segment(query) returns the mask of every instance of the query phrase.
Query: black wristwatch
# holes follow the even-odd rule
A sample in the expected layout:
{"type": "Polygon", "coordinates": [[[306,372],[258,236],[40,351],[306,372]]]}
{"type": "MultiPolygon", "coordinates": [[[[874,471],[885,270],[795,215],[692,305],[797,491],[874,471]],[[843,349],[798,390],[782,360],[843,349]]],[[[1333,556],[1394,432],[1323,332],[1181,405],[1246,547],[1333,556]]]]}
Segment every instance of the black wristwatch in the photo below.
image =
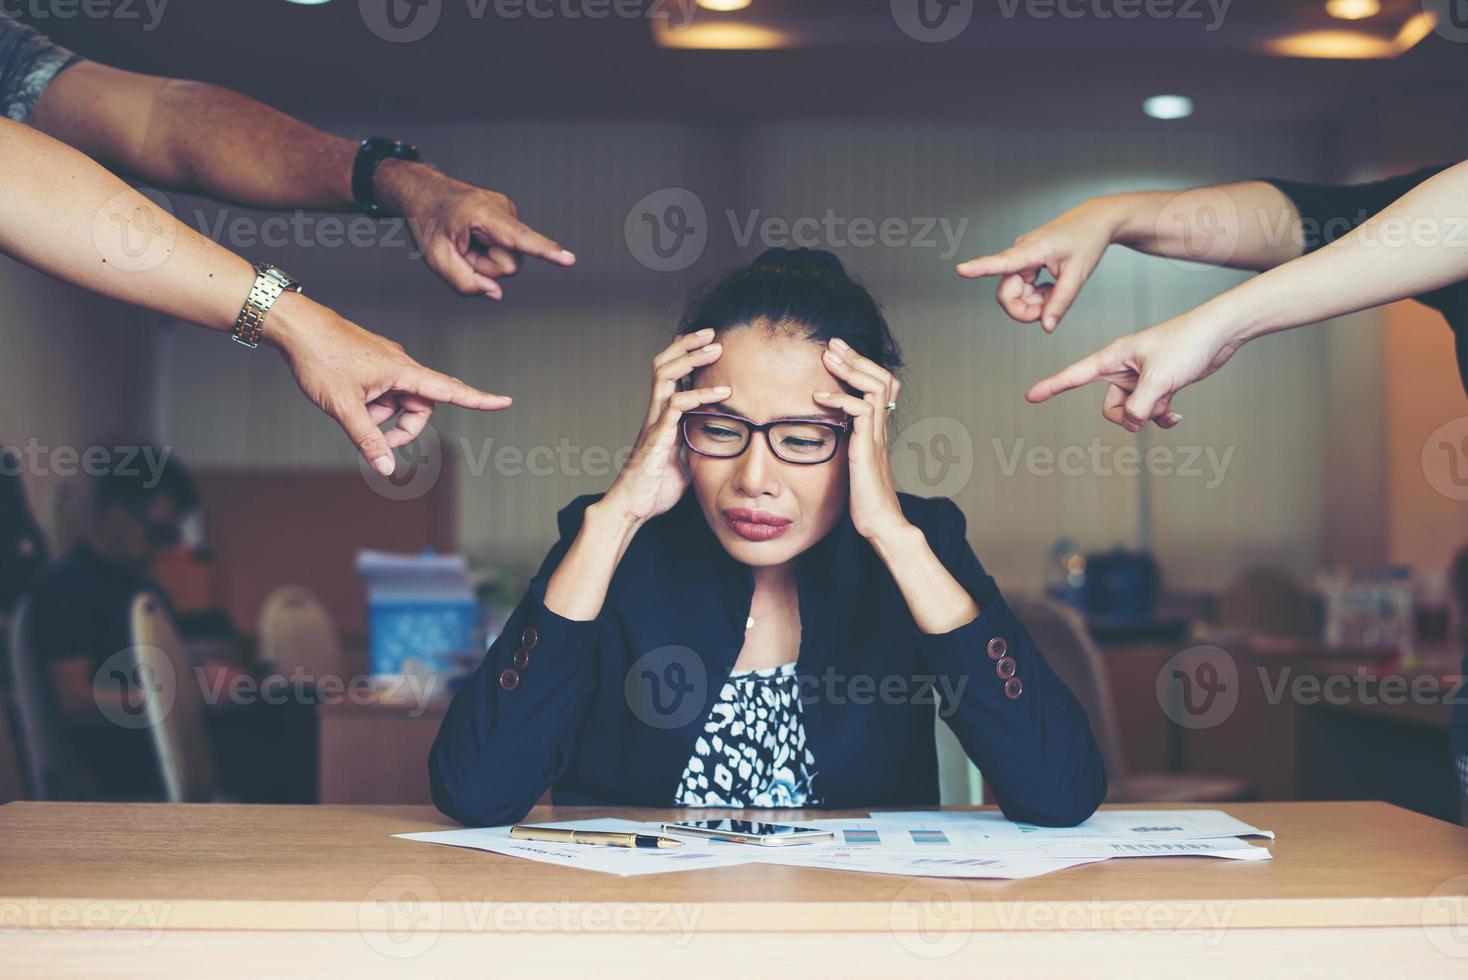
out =
{"type": "Polygon", "coordinates": [[[370,137],[362,140],[354,161],[352,173],[352,190],[355,205],[365,214],[372,217],[383,217],[387,212],[378,201],[374,181],[376,170],[383,160],[389,158],[418,162],[421,158],[415,145],[382,137],[370,137]]]}

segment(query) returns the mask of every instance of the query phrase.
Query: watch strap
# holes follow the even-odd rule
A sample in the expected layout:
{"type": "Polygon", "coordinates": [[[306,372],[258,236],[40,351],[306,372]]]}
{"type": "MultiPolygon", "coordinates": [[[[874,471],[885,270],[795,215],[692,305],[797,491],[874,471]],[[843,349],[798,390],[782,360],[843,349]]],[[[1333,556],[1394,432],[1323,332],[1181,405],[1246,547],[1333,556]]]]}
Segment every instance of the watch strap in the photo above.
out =
{"type": "Polygon", "coordinates": [[[257,348],[265,320],[274,304],[282,293],[288,291],[301,292],[302,285],[276,266],[261,262],[255,268],[257,276],[237,319],[232,335],[233,341],[252,349],[257,348]]]}
{"type": "Polygon", "coordinates": [[[378,200],[375,187],[375,174],[382,161],[389,158],[416,161],[421,159],[416,146],[402,141],[379,137],[369,137],[362,140],[355,158],[352,173],[352,191],[355,205],[365,214],[372,217],[382,217],[387,213],[378,200]]]}

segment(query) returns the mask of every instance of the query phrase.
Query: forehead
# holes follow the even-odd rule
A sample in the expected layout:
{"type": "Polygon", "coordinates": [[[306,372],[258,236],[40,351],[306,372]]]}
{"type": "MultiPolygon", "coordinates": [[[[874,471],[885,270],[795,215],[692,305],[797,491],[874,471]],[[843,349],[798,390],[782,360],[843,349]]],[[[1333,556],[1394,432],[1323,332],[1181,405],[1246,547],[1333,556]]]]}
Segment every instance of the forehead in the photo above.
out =
{"type": "Polygon", "coordinates": [[[719,360],[696,373],[693,381],[698,388],[728,384],[734,391],[723,407],[756,421],[785,417],[795,417],[832,414],[829,409],[814,402],[812,395],[818,392],[839,390],[839,383],[822,363],[823,345],[788,331],[753,325],[722,333],[715,339],[724,346],[719,360]]]}

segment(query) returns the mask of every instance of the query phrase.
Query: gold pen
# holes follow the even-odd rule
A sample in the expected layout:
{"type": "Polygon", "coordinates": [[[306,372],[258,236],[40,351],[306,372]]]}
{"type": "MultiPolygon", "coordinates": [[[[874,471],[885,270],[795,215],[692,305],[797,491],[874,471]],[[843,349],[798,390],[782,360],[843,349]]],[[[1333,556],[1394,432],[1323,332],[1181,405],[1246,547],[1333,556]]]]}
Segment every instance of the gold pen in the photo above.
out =
{"type": "Polygon", "coordinates": [[[682,847],[684,842],[670,837],[623,832],[580,830],[565,828],[525,826],[517,825],[512,827],[510,836],[514,839],[547,842],[637,848],[663,848],[682,847]]]}

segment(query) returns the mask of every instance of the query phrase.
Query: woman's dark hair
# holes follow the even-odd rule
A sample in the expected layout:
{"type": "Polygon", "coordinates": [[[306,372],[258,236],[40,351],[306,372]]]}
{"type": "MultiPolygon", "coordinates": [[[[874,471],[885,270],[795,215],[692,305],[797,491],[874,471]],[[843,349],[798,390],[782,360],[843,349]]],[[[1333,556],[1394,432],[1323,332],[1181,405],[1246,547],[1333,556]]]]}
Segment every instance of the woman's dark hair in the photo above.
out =
{"type": "Polygon", "coordinates": [[[838,257],[825,250],[770,248],[746,266],[737,269],[699,291],[691,299],[678,326],[679,336],[709,327],[719,331],[760,323],[775,329],[794,329],[810,340],[823,344],[838,336],[859,353],[894,373],[902,364],[900,350],[874,297],[858,282],[848,275],[838,257]]]}

